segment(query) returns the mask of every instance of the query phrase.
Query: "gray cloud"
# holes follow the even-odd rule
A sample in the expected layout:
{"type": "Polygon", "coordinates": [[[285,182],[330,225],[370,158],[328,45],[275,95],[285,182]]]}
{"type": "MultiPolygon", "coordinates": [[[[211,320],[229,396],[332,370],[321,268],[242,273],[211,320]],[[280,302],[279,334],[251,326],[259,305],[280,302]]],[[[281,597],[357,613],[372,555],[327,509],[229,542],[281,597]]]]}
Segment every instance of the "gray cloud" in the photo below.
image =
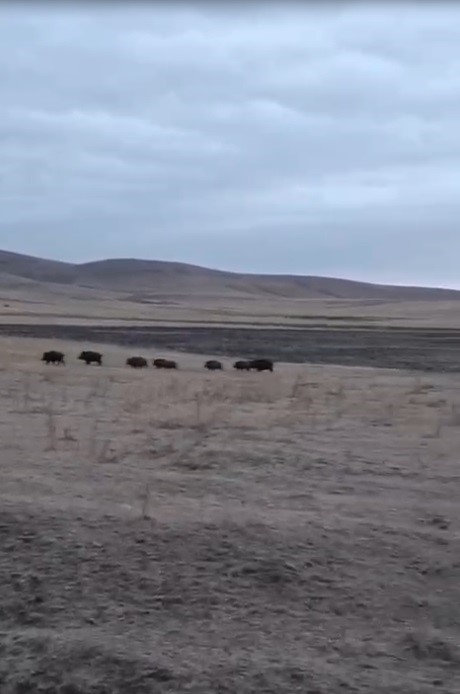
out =
{"type": "Polygon", "coordinates": [[[110,256],[139,256],[181,260],[237,270],[339,275],[381,281],[459,285],[453,258],[460,256],[460,235],[456,233],[460,143],[457,132],[460,109],[460,10],[453,4],[360,3],[315,5],[263,3],[241,4],[184,3],[157,5],[99,4],[7,5],[1,6],[0,78],[3,90],[0,111],[0,247],[77,261],[110,256]]]}

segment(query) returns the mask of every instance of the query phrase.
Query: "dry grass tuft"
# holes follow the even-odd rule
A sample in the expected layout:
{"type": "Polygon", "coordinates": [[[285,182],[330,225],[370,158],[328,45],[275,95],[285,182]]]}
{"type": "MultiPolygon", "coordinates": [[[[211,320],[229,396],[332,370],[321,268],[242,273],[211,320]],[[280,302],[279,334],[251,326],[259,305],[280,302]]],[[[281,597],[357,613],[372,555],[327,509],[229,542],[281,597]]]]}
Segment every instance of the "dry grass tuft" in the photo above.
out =
{"type": "Polygon", "coordinates": [[[405,652],[411,655],[418,660],[439,662],[451,665],[460,665],[460,648],[458,642],[451,638],[432,628],[420,629],[411,629],[405,634],[402,640],[402,647],[405,652]]]}
{"type": "Polygon", "coordinates": [[[76,442],[77,440],[76,436],[73,434],[71,428],[67,426],[68,427],[64,427],[62,437],[61,437],[63,441],[72,442],[76,442]]]}
{"type": "MultiPolygon", "coordinates": [[[[0,435],[2,439],[2,476],[0,490],[0,613],[2,617],[0,680],[5,691],[108,691],[138,694],[154,691],[289,693],[296,691],[413,692],[429,694],[439,679],[445,694],[457,694],[455,678],[459,667],[460,619],[458,464],[460,417],[456,402],[460,377],[431,374],[429,383],[402,372],[323,366],[278,364],[274,374],[239,374],[230,369],[211,375],[202,369],[203,359],[181,354],[181,370],[175,374],[147,369],[141,374],[120,366],[120,351],[107,349],[107,361],[99,370],[75,366],[46,371],[37,361],[37,345],[19,341],[7,347],[19,361],[0,374],[0,435]]],[[[77,351],[76,345],[65,345],[65,352],[77,351]]]]}
{"type": "Polygon", "coordinates": [[[450,414],[448,422],[449,425],[455,427],[460,427],[460,405],[456,403],[451,403],[450,410],[450,414]]]}
{"type": "Polygon", "coordinates": [[[46,421],[46,451],[57,451],[57,428],[56,415],[51,406],[48,406],[45,411],[46,421]]]}

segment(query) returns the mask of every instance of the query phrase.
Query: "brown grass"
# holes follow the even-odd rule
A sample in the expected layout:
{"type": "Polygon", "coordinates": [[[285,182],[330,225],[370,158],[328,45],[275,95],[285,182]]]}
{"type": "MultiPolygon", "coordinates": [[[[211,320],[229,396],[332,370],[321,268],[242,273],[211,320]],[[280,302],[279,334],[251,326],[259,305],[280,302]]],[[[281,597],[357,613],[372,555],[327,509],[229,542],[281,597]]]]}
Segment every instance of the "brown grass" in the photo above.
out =
{"type": "Polygon", "coordinates": [[[86,289],[72,285],[59,285],[35,284],[31,287],[15,287],[1,286],[0,320],[5,323],[37,323],[96,325],[101,326],[105,324],[127,326],[131,324],[240,326],[257,325],[266,327],[323,325],[333,327],[356,326],[376,326],[460,328],[460,301],[456,299],[416,300],[371,300],[364,298],[306,298],[282,297],[261,292],[255,288],[252,292],[220,291],[214,290],[208,294],[178,289],[176,281],[170,281],[168,290],[155,295],[155,281],[149,291],[150,302],[134,301],[127,290],[122,291],[86,289]]]}
{"type": "Polygon", "coordinates": [[[460,692],[460,564],[458,550],[460,527],[458,452],[460,448],[460,377],[433,374],[428,377],[373,369],[279,364],[274,373],[235,373],[226,360],[224,372],[209,373],[201,367],[208,355],[181,355],[178,373],[148,369],[139,373],[123,366],[126,349],[105,347],[106,366],[89,368],[75,360],[81,346],[66,343],[67,367],[44,366],[38,359],[45,344],[37,340],[0,340],[0,435],[2,443],[0,502],[0,692],[41,691],[72,694],[167,692],[274,692],[422,694],[460,692]]]}

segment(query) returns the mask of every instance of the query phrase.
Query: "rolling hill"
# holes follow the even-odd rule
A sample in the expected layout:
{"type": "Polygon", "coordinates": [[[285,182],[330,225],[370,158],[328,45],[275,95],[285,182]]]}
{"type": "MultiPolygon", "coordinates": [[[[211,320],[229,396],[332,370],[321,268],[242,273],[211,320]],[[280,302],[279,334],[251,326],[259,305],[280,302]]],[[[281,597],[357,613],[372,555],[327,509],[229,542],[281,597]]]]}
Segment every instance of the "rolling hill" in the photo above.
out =
{"type": "Polygon", "coordinates": [[[43,286],[57,290],[60,286],[82,291],[114,292],[127,298],[142,300],[157,295],[186,296],[224,296],[283,299],[345,299],[393,301],[428,301],[460,299],[460,291],[451,289],[382,285],[329,277],[257,274],[245,274],[212,269],[184,263],[153,260],[123,259],[110,259],[80,264],[56,261],[4,251],[0,251],[0,284],[2,288],[28,286],[32,289],[43,286]]]}

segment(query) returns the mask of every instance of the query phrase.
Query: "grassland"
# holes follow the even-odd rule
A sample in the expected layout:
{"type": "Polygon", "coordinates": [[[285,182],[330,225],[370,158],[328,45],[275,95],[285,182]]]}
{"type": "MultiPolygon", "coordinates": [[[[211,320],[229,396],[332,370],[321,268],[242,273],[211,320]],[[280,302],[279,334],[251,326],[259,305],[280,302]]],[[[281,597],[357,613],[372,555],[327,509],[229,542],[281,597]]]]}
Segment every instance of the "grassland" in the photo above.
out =
{"type": "Polygon", "coordinates": [[[389,301],[378,299],[300,299],[253,296],[213,295],[207,298],[193,295],[153,294],[149,300],[128,300],[111,293],[101,297],[95,290],[88,290],[84,297],[75,287],[55,286],[52,292],[45,292],[42,286],[38,285],[37,289],[4,290],[0,299],[0,323],[32,324],[39,323],[94,325],[117,324],[122,327],[142,324],[172,326],[182,325],[201,326],[257,326],[269,328],[320,325],[324,327],[344,326],[359,327],[365,324],[373,326],[414,328],[418,327],[442,329],[451,328],[460,329],[460,300],[416,301],[389,301]]]}
{"type": "Polygon", "coordinates": [[[104,345],[123,345],[129,355],[133,351],[161,352],[165,350],[174,350],[183,353],[207,354],[238,358],[270,358],[277,361],[295,363],[321,363],[419,370],[417,371],[460,372],[460,329],[404,328],[364,325],[360,327],[343,326],[334,328],[315,326],[294,328],[283,326],[278,328],[221,326],[204,325],[200,326],[105,325],[59,324],[0,324],[0,335],[47,338],[49,347],[57,339],[68,339],[88,345],[100,342],[104,345]]]}
{"type": "Polygon", "coordinates": [[[221,272],[182,264],[130,260],[104,261],[83,266],[77,266],[7,253],[0,250],[0,323],[32,324],[41,323],[93,325],[118,324],[123,327],[142,324],[157,326],[165,325],[252,326],[271,328],[299,326],[307,327],[318,324],[328,328],[339,325],[358,327],[364,324],[388,327],[460,328],[460,292],[422,288],[387,287],[331,278],[248,275],[221,272]]]}
{"type": "MultiPolygon", "coordinates": [[[[179,372],[131,371],[122,365],[131,348],[102,344],[106,365],[87,367],[76,360],[81,343],[52,341],[67,353],[67,367],[44,366],[38,359],[50,340],[2,336],[0,342],[0,691],[4,694],[41,691],[48,694],[239,693],[301,693],[456,694],[460,689],[460,519],[458,454],[460,443],[460,375],[324,365],[278,363],[274,373],[234,373],[227,358],[223,373],[207,373],[201,365],[211,353],[160,352],[180,360],[179,372]]],[[[141,349],[146,356],[158,356],[158,350],[141,349]]]]}

